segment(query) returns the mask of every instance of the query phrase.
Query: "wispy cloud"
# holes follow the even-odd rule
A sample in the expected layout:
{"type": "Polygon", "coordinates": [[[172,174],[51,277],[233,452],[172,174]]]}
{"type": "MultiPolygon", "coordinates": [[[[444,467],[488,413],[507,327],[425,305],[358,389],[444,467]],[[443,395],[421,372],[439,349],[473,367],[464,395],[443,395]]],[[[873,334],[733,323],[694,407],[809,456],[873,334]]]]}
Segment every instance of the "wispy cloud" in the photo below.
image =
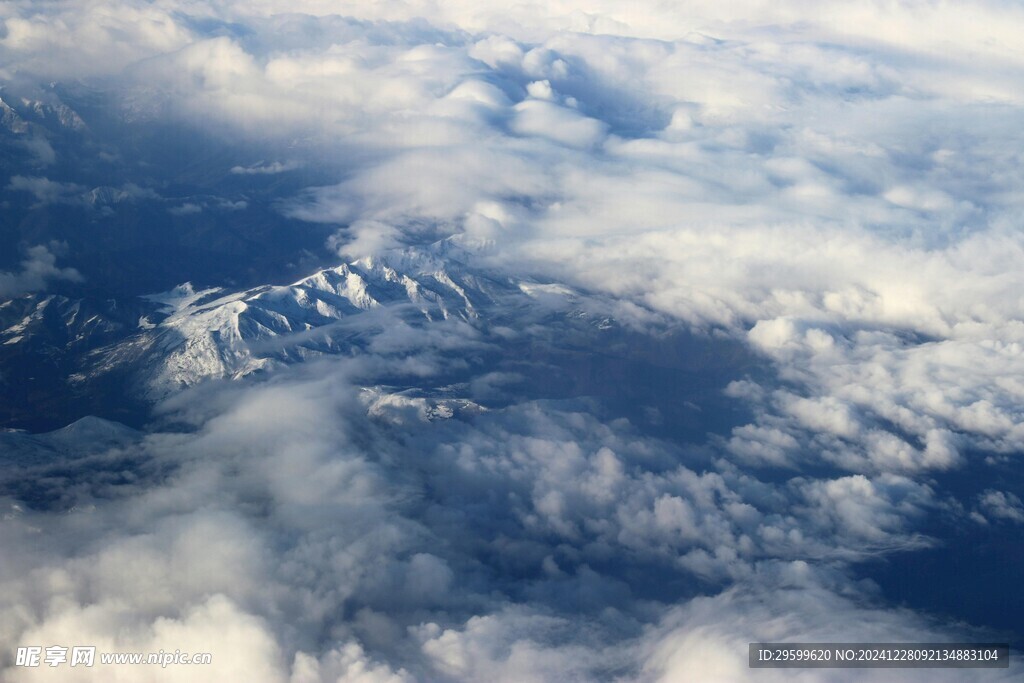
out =
{"type": "Polygon", "coordinates": [[[52,243],[48,245],[38,245],[28,248],[25,259],[21,262],[19,270],[12,272],[0,272],[0,297],[9,298],[31,292],[44,291],[52,280],[80,282],[83,278],[75,268],[61,268],[57,266],[57,257],[68,247],[59,243],[52,243]]]}
{"type": "Polygon", "coordinates": [[[260,162],[246,166],[233,166],[230,170],[231,174],[244,175],[270,175],[282,173],[296,169],[301,167],[301,163],[294,161],[280,162],[279,160],[269,163],[260,162]]]}

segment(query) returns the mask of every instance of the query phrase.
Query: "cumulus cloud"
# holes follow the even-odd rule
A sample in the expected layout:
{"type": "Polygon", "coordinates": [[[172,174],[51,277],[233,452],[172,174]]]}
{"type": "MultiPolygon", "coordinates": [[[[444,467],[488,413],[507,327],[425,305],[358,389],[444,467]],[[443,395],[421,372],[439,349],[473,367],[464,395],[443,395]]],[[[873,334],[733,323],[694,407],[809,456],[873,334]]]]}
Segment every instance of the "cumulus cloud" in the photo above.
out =
{"type": "Polygon", "coordinates": [[[81,194],[86,188],[74,183],[59,182],[50,180],[44,177],[24,176],[17,175],[12,177],[7,187],[11,191],[28,192],[32,194],[40,205],[61,202],[76,202],[81,200],[81,194]]]}
{"type": "Polygon", "coordinates": [[[595,145],[602,139],[605,126],[599,121],[582,117],[567,109],[541,101],[525,101],[516,106],[516,118],[512,128],[516,133],[546,137],[563,144],[574,147],[587,147],[595,145]]]}
{"type": "Polygon", "coordinates": [[[177,216],[185,216],[197,214],[203,212],[203,207],[196,203],[192,202],[187,202],[180,205],[171,207],[167,209],[168,213],[177,216]]]}
{"type": "MultiPolygon", "coordinates": [[[[212,652],[209,677],[248,670],[253,680],[476,680],[488,676],[518,680],[608,678],[614,671],[638,677],[661,661],[646,651],[664,629],[683,634],[673,615],[696,585],[715,587],[737,580],[769,591],[772,563],[783,557],[849,558],[908,538],[932,498],[928,488],[899,478],[802,481],[778,490],[737,471],[699,473],[677,464],[680,455],[671,444],[639,437],[627,423],[605,424],[567,404],[529,403],[464,419],[391,420],[386,411],[403,409],[400,402],[366,404],[352,380],[380,372],[364,360],[337,359],[295,369],[260,387],[225,386],[168,403],[169,414],[196,424],[193,433],[156,432],[112,447],[81,440],[56,460],[37,460],[35,475],[43,481],[51,471],[75,472],[76,489],[52,512],[11,507],[0,528],[6,546],[23,548],[2,566],[4,642],[93,642],[102,650],[212,652]],[[665,583],[666,589],[636,593],[635,572],[665,583]],[[51,543],[32,542],[41,532],[51,543]]],[[[798,595],[801,609],[835,600],[852,616],[857,611],[830,586],[798,595]]],[[[893,637],[916,636],[914,616],[878,610],[893,637]]],[[[731,633],[720,654],[734,667],[745,660],[745,646],[725,651],[746,634],[731,633]]],[[[173,680],[184,672],[139,670],[132,680],[173,680]]],[[[72,673],[83,681],[112,675],[100,668],[72,673]]],[[[10,669],[11,675],[31,680],[39,671],[10,669]]]]}
{"type": "Polygon", "coordinates": [[[52,243],[48,245],[36,245],[27,250],[26,258],[20,263],[20,270],[13,272],[0,272],[0,297],[10,298],[29,292],[45,290],[51,281],[56,280],[75,282],[83,281],[80,274],[75,268],[60,268],[56,265],[58,256],[67,246],[59,243],[52,243]]]}
{"type": "Polygon", "coordinates": [[[231,168],[230,173],[238,175],[270,175],[282,173],[299,168],[302,165],[296,161],[289,161],[285,162],[276,161],[269,163],[260,162],[246,166],[235,165],[231,168]]]}
{"type": "Polygon", "coordinates": [[[36,198],[36,207],[52,204],[65,204],[82,207],[98,208],[102,211],[107,210],[110,205],[122,202],[160,199],[159,194],[151,188],[143,187],[131,182],[125,183],[119,187],[101,186],[89,189],[77,183],[54,181],[44,177],[14,175],[11,179],[6,189],[17,192],[28,192],[36,198]]]}
{"type": "Polygon", "coordinates": [[[77,3],[73,6],[48,6],[30,2],[17,2],[6,7],[2,17],[4,30],[0,39],[0,49],[4,56],[6,76],[29,75],[39,78],[71,78],[86,76],[115,74],[130,63],[164,52],[180,48],[194,38],[194,34],[174,14],[173,8],[162,8],[142,3],[122,3],[115,8],[100,2],[77,3]]]}
{"type": "MultiPolygon", "coordinates": [[[[125,478],[83,465],[66,514],[29,509],[14,499],[0,527],[5,547],[26,549],[1,562],[4,643],[82,639],[119,651],[200,645],[214,653],[214,675],[273,681],[534,680],[744,680],[749,640],[944,640],[976,634],[968,628],[892,607],[856,574],[863,560],[934,545],[929,520],[1020,522],[1020,495],[991,480],[991,466],[1024,450],[1020,206],[1020,9],[995,1],[962,8],[936,3],[685,3],[522,3],[506,7],[464,3],[261,2],[10,3],[0,11],[3,78],[93,78],[128,112],[202,126],[211,134],[243,139],[254,150],[221,166],[229,176],[280,176],[302,165],[327,169],[315,186],[294,190],[276,206],[290,217],[338,226],[328,246],[345,258],[440,241],[450,258],[498,277],[529,275],[546,284],[523,289],[538,317],[465,318],[417,328],[387,311],[344,328],[353,353],[238,384],[213,383],[167,400],[160,425],[138,444],[80,457],[130,463],[125,478]],[[526,366],[543,350],[577,351],[547,300],[575,291],[601,293],[607,320],[648,332],[663,321],[743,346],[765,364],[725,389],[744,418],[691,448],[605,414],[598,399],[550,400],[526,366]],[[981,482],[967,500],[953,500],[937,475],[953,471],[981,482]],[[479,359],[530,351],[496,370],[479,359]],[[432,397],[388,391],[405,380],[432,397]]],[[[38,291],[53,279],[76,280],[47,247],[34,247],[19,272],[0,275],[0,294],[38,291]]],[[[84,187],[17,174],[7,187],[46,203],[78,201],[84,187]]],[[[245,207],[225,201],[170,206],[174,214],[245,207]]],[[[839,673],[806,671],[786,678],[844,680],[839,673]]]]}
{"type": "MultiPolygon", "coordinates": [[[[645,660],[643,680],[667,682],[696,676],[701,680],[721,682],[760,679],[771,681],[862,681],[865,672],[852,669],[811,670],[787,669],[747,669],[747,644],[753,642],[778,642],[782,638],[796,642],[930,642],[943,638],[941,625],[906,610],[882,610],[869,598],[851,599],[842,593],[842,578],[815,570],[803,561],[764,567],[761,585],[752,589],[736,587],[713,597],[700,597],[671,611],[639,641],[645,660]]],[[[952,670],[903,669],[896,671],[873,670],[871,680],[896,681],[960,680],[962,673],[952,670]]],[[[1010,680],[1010,676],[1001,672],[993,676],[994,680],[1010,680]]]]}
{"type": "Polygon", "coordinates": [[[979,496],[979,506],[983,513],[980,521],[985,522],[987,518],[1015,523],[1024,523],[1024,506],[1019,497],[1012,493],[989,489],[979,496]]]}

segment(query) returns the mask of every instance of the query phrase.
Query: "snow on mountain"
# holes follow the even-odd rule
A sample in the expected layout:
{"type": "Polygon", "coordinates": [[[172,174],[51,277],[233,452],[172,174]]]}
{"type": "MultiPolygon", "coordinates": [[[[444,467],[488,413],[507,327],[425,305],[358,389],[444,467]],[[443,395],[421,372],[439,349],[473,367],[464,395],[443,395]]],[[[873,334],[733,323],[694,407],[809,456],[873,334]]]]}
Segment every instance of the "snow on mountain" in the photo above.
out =
{"type": "Polygon", "coordinates": [[[366,407],[368,416],[377,420],[394,425],[402,425],[418,422],[428,422],[441,419],[449,419],[457,416],[474,415],[486,412],[486,408],[470,400],[461,398],[441,398],[418,396],[415,391],[389,391],[384,387],[367,387],[362,389],[360,399],[366,407]]]}
{"type": "Polygon", "coordinates": [[[128,183],[121,187],[103,186],[96,187],[82,194],[82,201],[88,206],[99,207],[116,204],[128,201],[146,199],[159,199],[159,195],[155,191],[128,183]]]}
{"type": "Polygon", "coordinates": [[[411,326],[450,319],[473,321],[498,298],[512,296],[526,298],[517,283],[499,282],[450,262],[445,265],[432,254],[417,250],[400,250],[381,257],[368,257],[317,272],[290,285],[264,286],[237,292],[216,288],[196,290],[190,282],[144,299],[157,306],[157,313],[139,318],[139,331],[131,337],[96,352],[96,369],[100,373],[127,366],[138,366],[136,390],[150,399],[157,399],[210,378],[238,378],[276,366],[351,348],[350,332],[333,334],[336,325],[361,314],[385,307],[411,326]]]}
{"type": "Polygon", "coordinates": [[[141,438],[141,433],[122,424],[88,415],[58,430],[47,433],[33,434],[18,430],[0,431],[0,449],[7,464],[16,464],[21,467],[50,464],[66,457],[80,457],[124,446],[141,438]]]}
{"type": "Polygon", "coordinates": [[[10,132],[16,134],[24,134],[34,127],[39,130],[82,132],[87,129],[86,123],[75,110],[63,102],[55,92],[49,91],[39,95],[51,101],[47,102],[32,97],[14,96],[4,88],[0,88],[5,97],[0,97],[0,124],[10,132]]]}
{"type": "Polygon", "coordinates": [[[0,97],[0,124],[9,131],[14,134],[19,135],[25,133],[28,129],[28,125],[14,109],[0,97]]]}
{"type": "MultiPolygon", "coordinates": [[[[548,334],[541,343],[572,337],[579,328],[605,330],[612,324],[606,303],[557,285],[499,278],[465,264],[459,247],[445,242],[423,249],[395,250],[317,271],[289,285],[266,285],[240,291],[197,287],[187,282],[166,292],[128,299],[72,298],[57,294],[35,293],[0,302],[0,384],[7,392],[0,413],[9,421],[27,420],[28,410],[45,411],[59,425],[93,413],[129,422],[140,419],[145,405],[211,379],[237,379],[331,354],[357,355],[366,351],[402,355],[413,341],[432,337],[443,354],[477,336],[498,335],[504,340],[539,330],[552,321],[559,332],[548,334]]],[[[475,409],[442,400],[457,399],[457,394],[425,397],[400,394],[409,387],[397,387],[392,397],[368,403],[368,412],[387,422],[452,417],[475,409]]],[[[35,428],[51,424],[32,422],[35,428]]]]}
{"type": "Polygon", "coordinates": [[[86,125],[79,114],[65,104],[59,101],[53,104],[45,103],[41,101],[21,97],[21,103],[24,110],[42,123],[54,125],[66,129],[80,131],[85,129],[86,125]]]}
{"type": "MultiPolygon", "coordinates": [[[[571,335],[578,326],[603,330],[616,324],[607,303],[560,285],[491,276],[462,262],[458,246],[444,242],[421,249],[400,249],[327,268],[287,285],[265,285],[238,291],[184,283],[168,291],[128,300],[71,299],[60,295],[37,293],[0,303],[0,384],[16,381],[40,395],[94,396],[116,401],[127,411],[212,379],[235,379],[332,354],[355,355],[370,349],[401,355],[410,335],[432,334],[433,325],[444,325],[440,335],[512,334],[538,329],[536,324],[558,320],[556,337],[571,335]]],[[[367,412],[385,421],[441,418],[475,410],[472,406],[401,394],[400,389],[369,402],[367,412]]],[[[70,419],[79,416],[69,397],[70,419]]]]}
{"type": "Polygon", "coordinates": [[[51,347],[72,353],[77,349],[107,343],[123,335],[124,326],[112,309],[117,307],[113,302],[96,303],[80,299],[72,299],[59,295],[31,294],[0,303],[0,345],[13,346],[23,342],[32,341],[36,348],[51,347]]]}

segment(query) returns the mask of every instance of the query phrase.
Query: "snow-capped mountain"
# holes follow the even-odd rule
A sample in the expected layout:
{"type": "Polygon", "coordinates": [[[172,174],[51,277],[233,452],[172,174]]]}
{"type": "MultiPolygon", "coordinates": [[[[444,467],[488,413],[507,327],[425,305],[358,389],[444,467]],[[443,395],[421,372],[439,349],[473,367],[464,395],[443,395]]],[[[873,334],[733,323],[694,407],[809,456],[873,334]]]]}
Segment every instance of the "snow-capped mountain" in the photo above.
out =
{"type": "Polygon", "coordinates": [[[0,87],[0,125],[12,134],[21,135],[30,132],[35,128],[37,133],[44,130],[57,131],[69,131],[80,132],[86,129],[87,125],[77,111],[60,100],[56,93],[50,91],[40,94],[50,101],[45,101],[31,97],[13,95],[0,87]]]}
{"type": "Polygon", "coordinates": [[[135,320],[155,307],[147,301],[71,297],[55,294],[33,293],[0,302],[0,411],[6,422],[33,428],[62,424],[94,412],[129,420],[136,407],[124,397],[116,376],[96,377],[93,371],[93,352],[123,340],[135,332],[135,320]]]}
{"type": "MultiPolygon", "coordinates": [[[[599,303],[560,285],[490,276],[453,257],[453,245],[442,243],[421,249],[401,249],[319,270],[291,284],[262,286],[233,291],[222,287],[201,288],[187,282],[166,292],[124,300],[74,299],[58,295],[28,294],[0,305],[0,381],[36,388],[38,395],[113,397],[126,408],[144,406],[210,379],[234,379],[330,354],[356,355],[384,332],[400,327],[418,334],[434,325],[463,325],[458,335],[493,326],[524,327],[551,315],[570,324],[603,330],[612,324],[599,303]]],[[[436,408],[417,407],[433,414],[436,408]]]]}
{"type": "Polygon", "coordinates": [[[28,123],[8,104],[0,96],[0,125],[9,132],[17,135],[25,133],[28,129],[28,123]]]}
{"type": "Polygon", "coordinates": [[[209,378],[240,378],[276,364],[299,361],[317,355],[342,351],[347,343],[329,333],[310,334],[339,322],[377,308],[405,306],[402,317],[425,322],[453,317],[468,320],[479,315],[477,308],[491,301],[499,284],[465,273],[453,274],[428,257],[404,254],[408,271],[395,270],[388,259],[366,258],[320,271],[289,285],[259,287],[234,293],[217,288],[196,291],[191,284],[182,285],[167,293],[144,297],[160,306],[156,315],[139,318],[140,333],[100,353],[103,368],[113,367],[126,360],[142,359],[147,370],[138,389],[149,398],[158,398],[209,378]]]}
{"type": "MultiPolygon", "coordinates": [[[[98,313],[87,309],[87,302],[54,297],[25,297],[19,304],[18,312],[0,334],[0,344],[10,349],[24,343],[38,343],[42,329],[64,329],[64,336],[50,342],[66,357],[78,358],[67,375],[68,384],[87,384],[104,378],[125,377],[129,394],[146,401],[156,400],[211,378],[239,378],[280,365],[334,353],[356,353],[372,334],[366,326],[376,329],[399,322],[412,328],[450,320],[471,324],[483,315],[493,323],[499,318],[517,317],[524,310],[542,314],[554,310],[579,315],[579,295],[564,287],[492,278],[452,260],[444,262],[429,251],[408,249],[356,260],[316,272],[291,284],[232,291],[221,288],[197,288],[188,282],[167,292],[141,297],[129,306],[98,313]]],[[[594,319],[594,325],[608,325],[606,318],[594,319]]]]}
{"type": "Polygon", "coordinates": [[[74,352],[76,348],[109,342],[123,335],[126,326],[119,319],[115,304],[111,302],[96,302],[84,299],[73,299],[59,295],[28,295],[0,303],[0,344],[11,346],[31,338],[37,345],[58,348],[63,352],[74,352]]]}

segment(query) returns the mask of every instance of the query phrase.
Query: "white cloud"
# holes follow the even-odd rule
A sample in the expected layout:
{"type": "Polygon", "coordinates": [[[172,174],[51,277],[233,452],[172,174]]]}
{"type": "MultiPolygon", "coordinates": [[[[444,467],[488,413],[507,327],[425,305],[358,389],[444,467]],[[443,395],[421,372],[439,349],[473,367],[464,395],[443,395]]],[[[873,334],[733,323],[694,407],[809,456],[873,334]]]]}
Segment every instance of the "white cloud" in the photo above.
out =
{"type": "Polygon", "coordinates": [[[246,175],[269,175],[282,173],[299,168],[302,165],[296,161],[287,161],[285,162],[276,161],[268,163],[260,162],[246,166],[233,166],[230,170],[231,174],[246,175]]]}
{"type": "Polygon", "coordinates": [[[170,214],[177,216],[185,216],[197,214],[203,212],[203,207],[196,203],[192,202],[187,202],[177,206],[171,207],[167,209],[170,214]]]}
{"type": "Polygon", "coordinates": [[[407,683],[413,680],[403,669],[393,671],[385,665],[373,662],[367,658],[362,648],[358,643],[351,642],[339,648],[332,650],[319,660],[305,653],[297,653],[291,677],[287,680],[291,683],[320,683],[326,681],[333,683],[407,683]]]}
{"type": "Polygon", "coordinates": [[[20,271],[14,272],[0,272],[0,297],[14,297],[29,292],[45,290],[51,280],[61,280],[75,282],[82,282],[82,276],[75,268],[57,268],[57,256],[66,250],[66,245],[52,243],[48,245],[37,245],[28,249],[26,257],[21,263],[20,271]]]}
{"type": "Polygon", "coordinates": [[[568,109],[540,101],[525,101],[516,106],[516,118],[512,127],[515,132],[525,135],[541,136],[572,147],[591,147],[600,142],[603,137],[606,126],[602,122],[581,116],[568,109]]]}
{"type": "MultiPolygon", "coordinates": [[[[0,567],[6,642],[87,642],[109,651],[187,649],[214,653],[210,673],[251,668],[253,680],[418,680],[442,674],[455,680],[597,678],[656,664],[637,644],[642,628],[674,613],[673,597],[636,599],[628,582],[632,572],[699,577],[713,585],[761,586],[764,562],[811,557],[842,561],[920,542],[915,527],[935,502],[929,487],[898,477],[799,480],[781,488],[767,485],[736,469],[699,473],[677,464],[681,454],[670,444],[638,436],[627,422],[607,424],[549,401],[478,413],[475,418],[394,422],[363,401],[350,378],[393,368],[363,359],[335,359],[278,373],[276,381],[254,386],[217,385],[166,405],[178,421],[197,421],[195,433],[149,433],[143,440],[75,463],[88,451],[71,450],[64,461],[38,465],[79,472],[65,513],[32,511],[7,516],[0,525],[5,545],[23,550],[0,567]],[[136,473],[128,482],[109,482],[103,462],[136,473]]],[[[910,617],[889,615],[894,628],[910,617]]]]}
{"type": "MultiPolygon", "coordinates": [[[[29,513],[3,520],[5,546],[27,549],[1,564],[4,642],[90,638],[118,650],[207,641],[218,666],[247,667],[252,680],[533,680],[605,678],[743,680],[749,640],[945,639],[963,632],[902,609],[887,609],[870,589],[847,578],[865,558],[926,545],[929,516],[958,509],[928,475],[959,468],[985,478],[985,455],[1013,456],[1024,448],[1021,206],[1020,9],[1005,4],[837,3],[527,3],[497,8],[477,3],[167,2],[152,4],[9,4],[1,10],[3,74],[45,79],[105,76],[132,111],[189,122],[259,148],[228,173],[265,176],[322,164],[326,178],[280,204],[290,217],[339,225],[329,246],[347,257],[457,235],[448,246],[478,267],[565,284],[528,293],[541,313],[551,292],[601,292],[609,315],[638,327],[665,320],[746,344],[773,372],[733,382],[727,395],[750,411],[749,419],[694,453],[592,414],[589,405],[526,400],[519,372],[471,372],[473,354],[493,353],[501,339],[532,339],[537,327],[487,329],[465,320],[420,329],[386,313],[355,329],[359,354],[273,375],[263,384],[213,385],[170,400],[163,410],[195,427],[195,433],[154,432],[130,453],[138,479],[119,488],[83,473],[75,514],[29,513]],[[434,420],[420,397],[361,402],[359,383],[380,386],[400,375],[435,380],[456,368],[463,375],[443,390],[512,404],[465,420],[434,420]],[[649,598],[638,586],[663,581],[667,591],[649,598]]],[[[77,279],[46,247],[34,247],[20,272],[0,275],[0,292],[38,291],[53,279],[77,279]]],[[[1018,495],[991,487],[961,507],[990,522],[1024,519],[1018,495]]],[[[78,201],[83,187],[19,174],[7,186],[44,202],[78,201]]],[[[207,206],[189,201],[168,210],[187,215],[207,206]]]]}
{"type": "Polygon", "coordinates": [[[29,192],[34,196],[39,204],[45,204],[61,202],[73,202],[80,201],[80,195],[86,189],[78,184],[53,181],[43,177],[25,176],[15,175],[10,180],[7,189],[15,191],[29,192]]]}
{"type": "MultiPolygon", "coordinates": [[[[716,596],[695,598],[685,605],[670,611],[656,627],[649,630],[640,644],[645,664],[641,680],[668,682],[696,677],[703,681],[722,683],[756,679],[768,681],[856,681],[864,679],[864,671],[856,669],[748,669],[748,642],[935,642],[944,639],[942,625],[905,610],[882,610],[869,601],[851,599],[843,594],[841,578],[816,571],[809,564],[798,562],[764,567],[759,585],[751,589],[736,587],[716,596]]],[[[871,672],[871,680],[898,681],[959,681],[963,673],[947,669],[914,669],[888,670],[876,669],[871,672]]],[[[993,675],[994,680],[1011,680],[1015,674],[1003,670],[993,675]]]]}
{"type": "Polygon", "coordinates": [[[1012,493],[994,490],[988,490],[979,496],[979,505],[981,509],[989,518],[1017,523],[1024,523],[1024,506],[1019,497],[1012,493]]]}
{"type": "Polygon", "coordinates": [[[126,65],[153,55],[181,48],[195,37],[174,14],[174,9],[133,2],[122,2],[115,6],[105,3],[89,1],[72,5],[41,5],[31,2],[20,2],[8,4],[2,16],[4,30],[0,39],[0,48],[10,71],[40,78],[73,78],[83,76],[116,74],[126,65]]]}
{"type": "Polygon", "coordinates": [[[45,166],[53,164],[56,160],[56,152],[47,140],[42,137],[31,137],[21,142],[23,145],[35,158],[36,162],[40,165],[45,166]]]}

